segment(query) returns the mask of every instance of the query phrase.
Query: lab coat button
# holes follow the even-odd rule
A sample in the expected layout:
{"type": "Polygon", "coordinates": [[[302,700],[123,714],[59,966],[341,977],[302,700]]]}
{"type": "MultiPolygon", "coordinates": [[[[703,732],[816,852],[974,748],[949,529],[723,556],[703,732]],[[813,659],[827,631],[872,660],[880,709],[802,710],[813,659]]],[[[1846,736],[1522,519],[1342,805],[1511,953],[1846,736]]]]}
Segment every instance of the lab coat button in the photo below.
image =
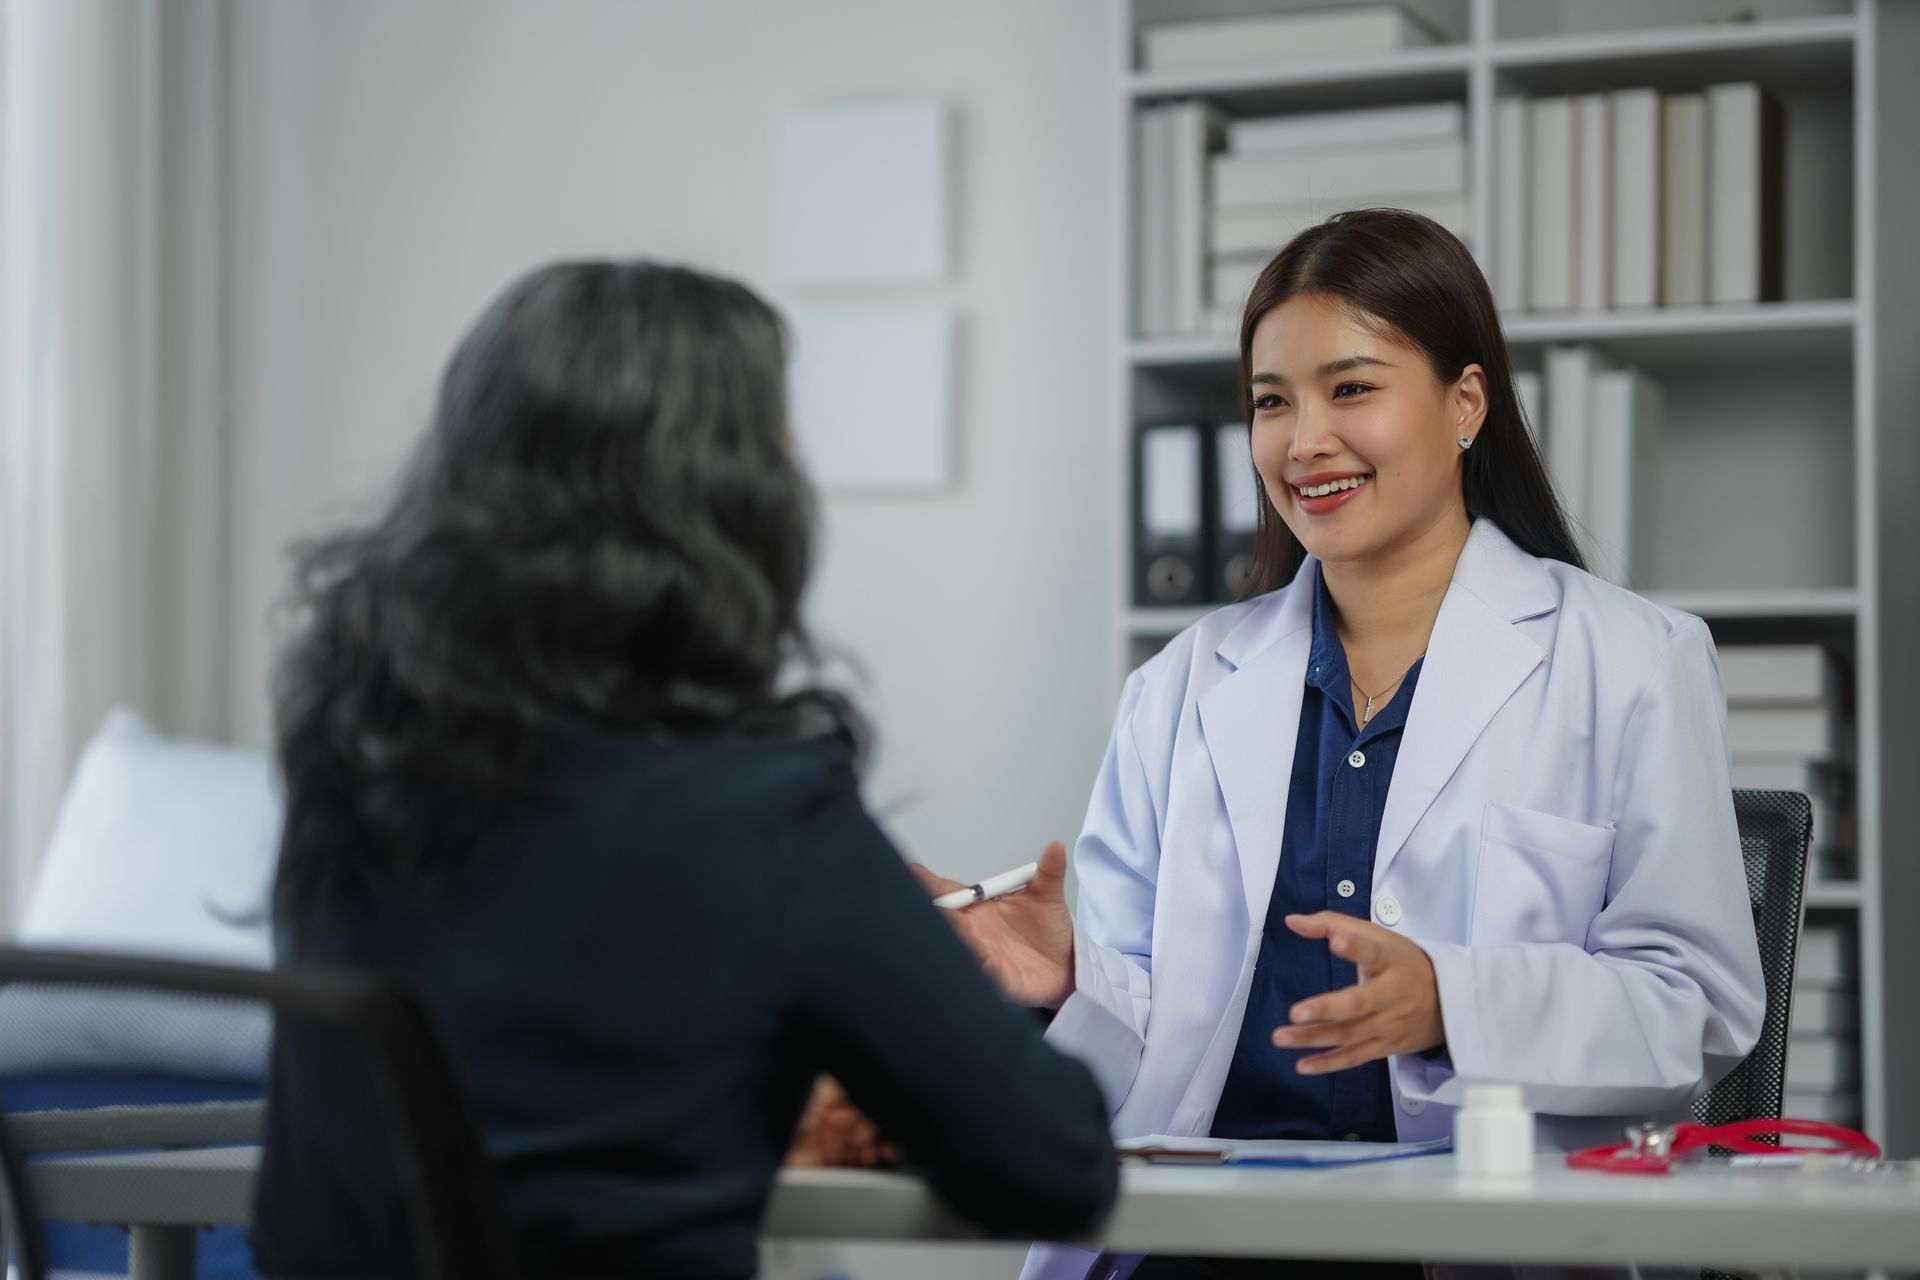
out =
{"type": "Polygon", "coordinates": [[[1347,763],[1352,767],[1357,769],[1363,767],[1366,762],[1366,757],[1363,751],[1356,750],[1347,757],[1347,763]]]}
{"type": "Polygon", "coordinates": [[[1402,906],[1393,896],[1383,896],[1376,901],[1375,914],[1378,921],[1385,926],[1394,927],[1399,923],[1402,917],[1402,906]]]}
{"type": "Polygon", "coordinates": [[[1402,1096],[1400,1100],[1400,1106],[1405,1113],[1411,1116],[1418,1116],[1424,1112],[1426,1105],[1425,1101],[1415,1098],[1402,1096]]]}
{"type": "Polygon", "coordinates": [[[1343,879],[1336,885],[1336,892],[1342,898],[1350,898],[1356,893],[1356,885],[1351,879],[1343,879]]]}

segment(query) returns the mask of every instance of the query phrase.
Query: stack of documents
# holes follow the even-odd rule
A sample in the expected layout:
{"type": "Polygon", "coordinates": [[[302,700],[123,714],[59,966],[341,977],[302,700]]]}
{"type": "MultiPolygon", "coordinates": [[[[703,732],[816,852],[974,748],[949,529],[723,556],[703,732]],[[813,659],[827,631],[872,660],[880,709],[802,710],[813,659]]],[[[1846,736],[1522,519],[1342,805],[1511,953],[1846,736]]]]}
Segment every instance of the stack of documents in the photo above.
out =
{"type": "Polygon", "coordinates": [[[1837,924],[1809,924],[1804,928],[1797,955],[1783,1113],[1790,1117],[1857,1125],[1860,1116],[1857,1041],[1858,1025],[1857,948],[1855,931],[1837,924]]]}
{"type": "Polygon", "coordinates": [[[1452,1148],[1451,1138],[1443,1138],[1413,1143],[1377,1143],[1348,1141],[1252,1140],[1157,1135],[1120,1141],[1116,1145],[1123,1156],[1155,1163],[1315,1168],[1368,1163],[1448,1153],[1452,1148]]]}
{"type": "Polygon", "coordinates": [[[1274,254],[1299,232],[1339,211],[1362,207],[1398,207],[1426,215],[1464,240],[1468,226],[1464,105],[1458,102],[1229,120],[1205,101],[1166,102],[1141,109],[1136,118],[1135,263],[1135,329],[1142,337],[1234,332],[1254,279],[1274,254]]]}
{"type": "Polygon", "coordinates": [[[1343,56],[1379,55],[1435,42],[1437,32],[1396,3],[1356,4],[1310,12],[1284,13],[1241,18],[1194,20],[1149,24],[1141,34],[1141,66],[1147,72],[1181,72],[1298,66],[1343,56]]]}
{"type": "Polygon", "coordinates": [[[1397,207],[1424,214],[1464,240],[1467,230],[1465,112],[1459,101],[1408,106],[1236,120],[1225,128],[1226,151],[1210,161],[1212,206],[1209,220],[1208,257],[1212,328],[1233,328],[1261,267],[1295,234],[1335,213],[1357,207],[1397,207]]]}
{"type": "Polygon", "coordinates": [[[1806,793],[1813,803],[1813,879],[1829,881],[1852,878],[1854,838],[1851,810],[1850,727],[1846,718],[1847,688],[1838,662],[1829,650],[1818,644],[1728,644],[1719,651],[1727,706],[1734,786],[1806,793]]]}

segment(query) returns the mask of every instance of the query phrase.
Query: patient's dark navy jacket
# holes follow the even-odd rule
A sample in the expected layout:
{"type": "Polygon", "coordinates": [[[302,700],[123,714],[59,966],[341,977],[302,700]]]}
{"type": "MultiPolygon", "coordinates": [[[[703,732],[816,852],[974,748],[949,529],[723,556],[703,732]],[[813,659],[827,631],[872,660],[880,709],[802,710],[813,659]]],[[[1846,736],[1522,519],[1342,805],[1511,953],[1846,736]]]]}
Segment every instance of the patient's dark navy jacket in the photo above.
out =
{"type": "MultiPolygon", "coordinates": [[[[435,1014],[477,1109],[529,1273],[744,1277],[756,1271],[756,1227],[814,1076],[832,1072],[956,1209],[996,1233],[1061,1238],[1089,1230],[1110,1206],[1117,1178],[1104,1105],[1086,1068],[1044,1046],[1032,1014],[1007,1006],[863,808],[844,756],[826,743],[733,734],[655,739],[636,735],[582,738],[563,749],[534,806],[465,865],[457,884],[429,896],[361,886],[294,913],[281,927],[282,962],[371,969],[410,982],[435,1014]]],[[[376,1109],[320,1033],[288,1024],[276,1036],[268,1132],[255,1224],[256,1263],[265,1275],[409,1271],[405,1220],[376,1109]]]]}

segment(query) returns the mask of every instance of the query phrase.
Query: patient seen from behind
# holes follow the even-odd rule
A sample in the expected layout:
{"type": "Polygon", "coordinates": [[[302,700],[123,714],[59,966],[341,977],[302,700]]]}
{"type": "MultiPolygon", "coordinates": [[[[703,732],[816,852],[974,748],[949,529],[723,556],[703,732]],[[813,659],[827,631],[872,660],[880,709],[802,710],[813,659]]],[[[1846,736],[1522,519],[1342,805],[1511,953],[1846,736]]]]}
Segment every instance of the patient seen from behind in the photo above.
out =
{"type": "MultiPolygon", "coordinates": [[[[276,733],[288,798],[275,901],[280,964],[367,970],[406,982],[425,1000],[459,1065],[503,1188],[523,1266],[529,1273],[744,1277],[756,1270],[756,1225],[816,1078],[828,1073],[956,1209],[997,1233],[1064,1237],[1090,1230],[1111,1203],[1117,1178],[1103,1102],[1087,1069],[1044,1046],[1032,1017],[1008,1007],[863,808],[855,785],[863,731],[853,706],[821,685],[798,608],[808,575],[814,498],[789,453],[780,319],[745,287],[684,269],[632,263],[562,263],[523,277],[485,312],[451,358],[432,425],[382,515],[302,551],[294,595],[297,625],[278,672],[276,733]]],[[[277,1035],[255,1238],[264,1274],[406,1274],[412,1261],[376,1110],[297,1025],[277,1035]]]]}

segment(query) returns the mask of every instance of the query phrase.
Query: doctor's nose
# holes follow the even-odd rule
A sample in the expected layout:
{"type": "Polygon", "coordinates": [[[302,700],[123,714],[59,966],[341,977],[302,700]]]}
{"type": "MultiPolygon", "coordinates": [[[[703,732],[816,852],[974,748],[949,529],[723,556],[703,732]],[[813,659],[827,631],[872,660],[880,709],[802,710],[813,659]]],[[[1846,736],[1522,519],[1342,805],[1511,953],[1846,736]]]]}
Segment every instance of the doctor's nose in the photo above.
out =
{"type": "Polygon", "coordinates": [[[1294,430],[1289,447],[1288,457],[1292,462],[1300,463],[1335,455],[1340,449],[1340,443],[1333,433],[1326,428],[1324,415],[1303,406],[1294,416],[1294,430]]]}

